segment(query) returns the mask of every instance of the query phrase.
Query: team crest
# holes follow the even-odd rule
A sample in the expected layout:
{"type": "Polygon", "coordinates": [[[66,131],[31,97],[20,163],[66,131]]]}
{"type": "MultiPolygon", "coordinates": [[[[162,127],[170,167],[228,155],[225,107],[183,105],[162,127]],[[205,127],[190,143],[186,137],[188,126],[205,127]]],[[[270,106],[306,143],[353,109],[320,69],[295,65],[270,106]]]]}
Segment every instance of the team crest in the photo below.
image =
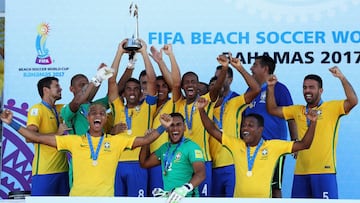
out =
{"type": "Polygon", "coordinates": [[[261,92],[260,101],[258,102],[262,103],[266,103],[266,91],[263,91],[261,92]]]}
{"type": "Polygon", "coordinates": [[[263,149],[261,152],[261,156],[262,154],[261,159],[263,160],[267,160],[268,158],[268,153],[269,153],[267,149],[263,149]]]}
{"type": "Polygon", "coordinates": [[[34,108],[32,109],[31,110],[30,115],[33,116],[37,116],[38,114],[38,110],[39,112],[38,108],[34,108]]]}
{"type": "Polygon", "coordinates": [[[109,142],[105,142],[104,145],[105,150],[110,149],[110,143],[109,142]]]}
{"type": "Polygon", "coordinates": [[[265,148],[262,152],[263,157],[264,156],[267,156],[268,154],[268,150],[266,149],[265,148]]]}
{"type": "Polygon", "coordinates": [[[181,152],[178,152],[175,157],[175,160],[173,161],[180,161],[182,155],[181,152]]]}

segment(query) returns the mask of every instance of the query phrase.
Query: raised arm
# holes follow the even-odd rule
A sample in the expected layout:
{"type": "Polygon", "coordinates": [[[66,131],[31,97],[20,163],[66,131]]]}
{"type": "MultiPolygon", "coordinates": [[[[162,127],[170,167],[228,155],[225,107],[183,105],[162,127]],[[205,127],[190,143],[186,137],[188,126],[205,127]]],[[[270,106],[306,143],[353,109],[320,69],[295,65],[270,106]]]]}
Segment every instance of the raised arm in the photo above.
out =
{"type": "MultiPolygon", "coordinates": [[[[97,70],[97,74],[92,78],[90,83],[86,85],[82,88],[82,91],[77,92],[69,104],[70,110],[73,112],[77,112],[80,107],[80,105],[89,102],[91,102],[98,90],[102,81],[100,83],[100,79],[101,78],[96,77],[101,74],[100,71],[101,68],[105,68],[107,64],[101,63],[98,68],[97,70]]],[[[75,91],[73,89],[74,87],[72,86],[70,87],[71,91],[75,91]]],[[[105,73],[107,72],[105,71],[101,71],[105,73]]]]}
{"type": "Polygon", "coordinates": [[[56,147],[57,146],[55,136],[53,135],[44,135],[33,131],[23,127],[18,123],[11,118],[13,118],[13,114],[10,110],[6,109],[1,114],[1,120],[5,123],[7,124],[15,130],[19,132],[23,137],[29,140],[31,140],[31,142],[36,143],[45,144],[52,147],[56,147]]]}
{"type": "Polygon", "coordinates": [[[108,96],[109,102],[113,102],[118,96],[119,98],[119,92],[116,80],[120,63],[121,58],[124,53],[127,53],[127,51],[123,48],[124,46],[127,42],[127,40],[125,39],[118,45],[118,49],[115,56],[111,67],[114,71],[113,76],[108,79],[108,96]]]}
{"type": "Polygon", "coordinates": [[[275,97],[274,88],[277,81],[277,79],[275,75],[270,75],[267,81],[267,85],[266,102],[266,107],[269,114],[277,116],[281,118],[284,118],[282,111],[282,107],[281,106],[277,106],[275,99],[275,97]]]}
{"type": "Polygon", "coordinates": [[[337,66],[335,66],[329,69],[329,70],[333,75],[335,77],[339,78],[340,82],[341,81],[346,97],[344,104],[344,107],[345,113],[349,113],[352,108],[357,105],[358,101],[357,95],[349,81],[346,78],[337,66]]]}
{"type": "Polygon", "coordinates": [[[202,122],[204,126],[208,133],[216,139],[221,143],[222,143],[222,132],[215,126],[214,122],[210,119],[206,113],[205,109],[204,109],[207,105],[209,101],[206,99],[202,97],[200,97],[197,102],[197,107],[199,111],[201,119],[202,122]]]}
{"type": "Polygon", "coordinates": [[[297,152],[297,151],[310,148],[310,147],[312,143],[315,132],[316,125],[318,116],[318,111],[316,110],[310,109],[306,115],[307,118],[310,122],[310,124],[303,138],[299,141],[295,141],[293,145],[292,152],[297,152]]]}
{"type": "Polygon", "coordinates": [[[150,58],[147,52],[147,46],[144,40],[140,39],[142,46],[138,51],[139,52],[140,52],[143,58],[145,68],[146,72],[147,80],[147,94],[153,96],[155,96],[157,92],[156,89],[156,75],[152,64],[150,60],[150,58]]]}
{"type": "Polygon", "coordinates": [[[173,79],[172,74],[176,75],[180,75],[180,69],[173,51],[172,45],[170,44],[166,44],[168,45],[164,45],[164,47],[162,49],[164,52],[169,58],[171,65],[171,90],[173,85],[178,85],[180,89],[181,87],[181,77],[176,77],[178,78],[173,79]]]}
{"type": "Polygon", "coordinates": [[[233,67],[240,73],[249,87],[249,91],[246,92],[244,96],[245,100],[245,101],[247,104],[249,103],[260,93],[261,89],[259,85],[256,81],[245,69],[241,63],[240,59],[238,58],[232,58],[232,56],[230,52],[229,54],[230,62],[233,67]]]}
{"type": "Polygon", "coordinates": [[[159,51],[153,46],[152,45],[150,49],[151,53],[149,54],[153,60],[157,63],[162,75],[164,78],[166,82],[169,86],[170,89],[172,89],[172,83],[171,72],[169,71],[167,66],[164,61],[162,57],[163,48],[159,51]]]}
{"type": "Polygon", "coordinates": [[[163,49],[165,53],[166,54],[168,55],[171,63],[171,73],[172,83],[172,87],[171,92],[172,90],[172,95],[173,101],[177,101],[182,97],[181,88],[181,76],[180,69],[176,60],[172,47],[172,45],[168,44],[169,45],[165,45],[163,49]]]}
{"type": "Polygon", "coordinates": [[[219,95],[221,89],[226,78],[227,73],[229,66],[229,59],[225,56],[227,55],[219,55],[217,58],[217,60],[222,66],[220,73],[213,87],[213,88],[210,89],[209,94],[212,102],[215,102],[217,99],[219,95]]]}
{"type": "Polygon", "coordinates": [[[121,76],[117,84],[118,90],[119,93],[123,92],[126,82],[132,77],[132,76],[135,65],[135,59],[131,60],[133,61],[129,61],[125,70],[121,76]]]}

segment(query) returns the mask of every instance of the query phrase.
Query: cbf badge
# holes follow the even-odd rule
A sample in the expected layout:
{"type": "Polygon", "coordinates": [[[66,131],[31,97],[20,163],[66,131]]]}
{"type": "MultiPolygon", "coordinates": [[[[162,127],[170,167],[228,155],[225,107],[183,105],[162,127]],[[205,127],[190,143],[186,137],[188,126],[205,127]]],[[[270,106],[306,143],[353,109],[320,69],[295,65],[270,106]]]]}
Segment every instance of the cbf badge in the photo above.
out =
{"type": "Polygon", "coordinates": [[[260,101],[258,102],[262,103],[266,103],[266,91],[262,91],[260,97],[260,101]]]}

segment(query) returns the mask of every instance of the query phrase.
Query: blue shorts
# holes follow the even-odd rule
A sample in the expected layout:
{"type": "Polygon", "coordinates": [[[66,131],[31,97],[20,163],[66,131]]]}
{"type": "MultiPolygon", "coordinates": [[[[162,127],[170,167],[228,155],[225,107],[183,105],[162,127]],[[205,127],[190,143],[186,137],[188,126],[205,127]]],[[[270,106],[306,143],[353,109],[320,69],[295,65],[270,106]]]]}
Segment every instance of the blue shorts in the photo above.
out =
{"type": "Polygon", "coordinates": [[[337,185],[336,174],[313,174],[309,175],[294,175],[292,191],[292,198],[312,198],[333,199],[338,199],[338,190],[337,185]]]}
{"type": "Polygon", "coordinates": [[[148,182],[149,188],[148,195],[152,197],[152,192],[154,188],[162,188],[164,187],[163,182],[162,170],[161,165],[157,165],[157,166],[152,167],[148,169],[148,174],[149,178],[148,182]]]}
{"type": "Polygon", "coordinates": [[[206,177],[205,179],[198,187],[200,197],[211,197],[212,183],[212,161],[207,161],[205,162],[206,172],[206,177]]]}
{"type": "Polygon", "coordinates": [[[147,197],[148,176],[147,169],[141,168],[139,162],[135,161],[131,161],[127,162],[118,162],[115,179],[115,184],[114,188],[115,192],[115,196],[141,197],[147,197]]]}
{"type": "Polygon", "coordinates": [[[212,196],[215,197],[233,197],[234,193],[235,183],[235,168],[233,164],[227,166],[215,168],[212,169],[213,174],[212,175],[212,196]]]}
{"type": "Polygon", "coordinates": [[[68,172],[65,172],[61,173],[37,175],[32,176],[32,184],[31,195],[34,196],[68,196],[69,194],[70,189],[69,184],[69,177],[68,172]]]}

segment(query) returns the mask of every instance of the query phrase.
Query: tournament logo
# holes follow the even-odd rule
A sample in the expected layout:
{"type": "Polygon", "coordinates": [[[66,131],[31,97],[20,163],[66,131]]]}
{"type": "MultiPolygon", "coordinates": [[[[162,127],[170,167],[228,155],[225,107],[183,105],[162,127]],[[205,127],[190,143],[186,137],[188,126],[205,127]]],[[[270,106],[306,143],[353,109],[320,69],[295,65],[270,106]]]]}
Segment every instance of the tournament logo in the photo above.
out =
{"type": "Polygon", "coordinates": [[[37,30],[37,35],[35,44],[37,53],[37,57],[35,63],[42,65],[48,65],[53,63],[49,54],[49,50],[46,47],[46,43],[48,35],[50,29],[48,24],[46,23],[42,23],[38,25],[37,30]]]}

